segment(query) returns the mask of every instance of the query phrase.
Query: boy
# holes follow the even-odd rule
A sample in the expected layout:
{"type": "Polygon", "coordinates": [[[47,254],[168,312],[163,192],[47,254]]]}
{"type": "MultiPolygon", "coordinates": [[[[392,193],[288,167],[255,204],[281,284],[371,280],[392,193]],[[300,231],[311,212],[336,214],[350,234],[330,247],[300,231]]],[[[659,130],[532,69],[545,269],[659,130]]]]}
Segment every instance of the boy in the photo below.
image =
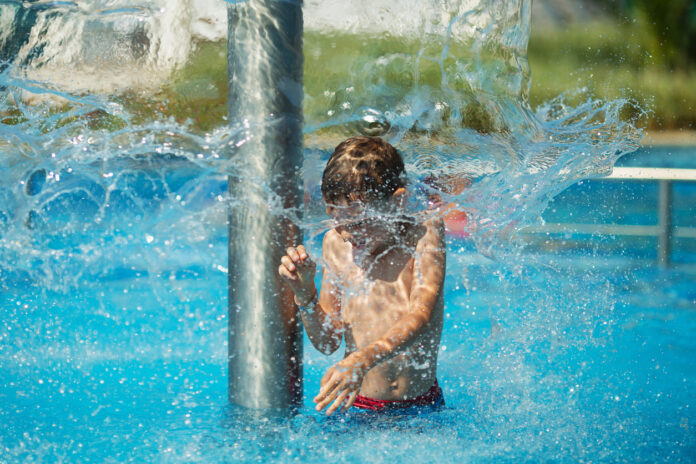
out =
{"type": "Polygon", "coordinates": [[[346,351],[344,359],[329,369],[322,378],[320,392],[314,399],[318,411],[328,406],[327,412],[329,416],[341,406],[343,412],[352,406],[374,410],[419,406],[439,407],[444,402],[436,377],[437,355],[443,323],[443,287],[445,272],[444,228],[441,220],[432,219],[420,224],[403,214],[406,196],[403,160],[394,147],[377,137],[353,137],[339,144],[329,160],[322,177],[322,195],[327,205],[326,212],[335,220],[335,227],[324,235],[323,246],[324,271],[320,294],[314,286],[316,266],[302,245],[289,248],[281,260],[279,272],[292,288],[307,333],[313,345],[327,356],[337,349],[345,335],[346,351]]]}

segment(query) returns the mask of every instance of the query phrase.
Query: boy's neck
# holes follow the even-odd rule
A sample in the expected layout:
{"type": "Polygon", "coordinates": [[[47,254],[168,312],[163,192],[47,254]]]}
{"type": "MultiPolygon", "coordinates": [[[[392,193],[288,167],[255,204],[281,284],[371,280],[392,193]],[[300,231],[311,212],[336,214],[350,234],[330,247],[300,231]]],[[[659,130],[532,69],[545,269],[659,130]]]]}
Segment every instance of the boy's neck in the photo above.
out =
{"type": "Polygon", "coordinates": [[[362,261],[368,260],[375,261],[386,256],[393,250],[399,247],[409,246],[410,244],[414,223],[411,221],[403,221],[398,224],[395,233],[388,236],[389,238],[378,245],[365,256],[362,261]]]}

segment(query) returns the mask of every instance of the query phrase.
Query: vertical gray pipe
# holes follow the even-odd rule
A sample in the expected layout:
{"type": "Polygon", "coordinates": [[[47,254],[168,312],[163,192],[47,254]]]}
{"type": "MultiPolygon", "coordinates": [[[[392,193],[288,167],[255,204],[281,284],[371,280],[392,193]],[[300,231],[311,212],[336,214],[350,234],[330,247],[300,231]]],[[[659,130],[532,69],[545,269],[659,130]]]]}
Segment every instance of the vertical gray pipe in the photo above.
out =
{"type": "Polygon", "coordinates": [[[670,264],[673,232],[672,213],[672,182],[668,180],[659,180],[658,212],[659,218],[658,255],[658,264],[663,267],[667,267],[670,264]]]}
{"type": "Polygon", "coordinates": [[[249,0],[228,4],[229,33],[228,38],[229,118],[232,124],[243,122],[248,140],[233,152],[240,174],[230,176],[228,185],[231,201],[229,217],[229,399],[231,403],[251,408],[294,408],[302,403],[302,340],[299,319],[291,291],[278,277],[277,268],[287,246],[299,244],[302,238],[298,227],[277,212],[298,207],[301,201],[300,172],[302,157],[302,38],[303,24],[301,0],[249,0]]]}

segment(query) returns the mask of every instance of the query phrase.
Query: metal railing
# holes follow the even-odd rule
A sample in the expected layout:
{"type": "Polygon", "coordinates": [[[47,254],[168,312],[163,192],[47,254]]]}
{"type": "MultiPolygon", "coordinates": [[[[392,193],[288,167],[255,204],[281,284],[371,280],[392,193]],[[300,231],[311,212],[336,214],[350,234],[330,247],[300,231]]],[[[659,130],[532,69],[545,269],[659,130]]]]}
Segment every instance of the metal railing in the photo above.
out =
{"type": "Polygon", "coordinates": [[[641,167],[616,167],[610,176],[591,180],[653,180],[659,182],[658,205],[658,225],[591,224],[557,223],[548,223],[542,226],[535,226],[524,228],[523,233],[544,234],[556,234],[567,233],[597,235],[658,236],[657,256],[658,264],[665,267],[670,264],[673,237],[696,239],[696,228],[688,227],[674,227],[672,215],[673,201],[673,182],[690,181],[696,181],[696,169],[651,168],[641,167]]]}

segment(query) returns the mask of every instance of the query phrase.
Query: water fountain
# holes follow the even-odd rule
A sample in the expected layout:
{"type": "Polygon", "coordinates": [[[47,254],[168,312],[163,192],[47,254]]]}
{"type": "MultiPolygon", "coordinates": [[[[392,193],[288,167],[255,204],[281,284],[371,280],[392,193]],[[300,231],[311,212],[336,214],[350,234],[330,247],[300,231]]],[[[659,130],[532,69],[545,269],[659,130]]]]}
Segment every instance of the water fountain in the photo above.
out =
{"type": "MultiPolygon", "coordinates": [[[[686,462],[693,454],[693,312],[687,310],[694,287],[688,269],[676,266],[657,275],[640,245],[623,254],[574,247],[573,237],[527,245],[512,230],[541,222],[540,213],[566,186],[609,172],[616,158],[638,146],[635,120],[621,117],[626,100],[603,102],[581,97],[573,105],[563,96],[533,109],[527,99],[531,74],[524,55],[530,27],[530,1],[312,0],[304,1],[304,129],[299,129],[299,3],[295,1],[206,2],[215,7],[200,23],[210,24],[229,13],[235,36],[252,34],[247,5],[264,5],[288,20],[292,41],[271,43],[294,51],[281,57],[290,79],[264,83],[262,66],[254,58],[272,52],[269,43],[233,39],[230,109],[226,108],[226,27],[194,34],[193,1],[0,2],[0,49],[22,59],[6,61],[0,75],[0,407],[0,461],[120,461],[227,462],[275,460],[308,462],[401,460],[405,462],[659,460],[669,455],[686,462]],[[287,362],[300,348],[291,301],[274,283],[274,247],[303,237],[311,253],[320,255],[319,238],[330,226],[318,191],[319,175],[333,145],[359,131],[378,133],[398,146],[406,159],[412,210],[421,214],[434,177],[467,176],[472,185],[459,193],[445,190],[439,194],[470,214],[470,238],[449,237],[445,325],[438,369],[448,409],[419,417],[366,419],[354,413],[329,419],[313,412],[310,401],[324,371],[342,355],[327,358],[305,345],[303,362],[287,362]],[[7,10],[26,19],[21,46],[7,48],[7,10]],[[91,31],[126,36],[139,53],[98,40],[85,40],[91,31]],[[278,419],[256,414],[249,408],[290,406],[299,413],[278,419]],[[270,368],[256,349],[270,343],[285,356],[270,368]],[[269,371],[285,372],[278,384],[239,373],[269,371]],[[280,87],[279,98],[239,90],[253,87],[280,87]],[[288,317],[264,323],[280,300],[288,317]],[[269,332],[246,333],[246,327],[273,328],[284,336],[266,338],[269,332]],[[205,112],[220,116],[207,126],[190,116],[205,112]],[[295,170],[304,185],[274,175],[295,170]],[[135,24],[142,34],[125,33],[135,24]]],[[[552,204],[555,211],[612,222],[619,185],[601,190],[574,186],[567,202],[552,204]]],[[[627,194],[640,198],[642,186],[629,186],[627,194]]]]}

